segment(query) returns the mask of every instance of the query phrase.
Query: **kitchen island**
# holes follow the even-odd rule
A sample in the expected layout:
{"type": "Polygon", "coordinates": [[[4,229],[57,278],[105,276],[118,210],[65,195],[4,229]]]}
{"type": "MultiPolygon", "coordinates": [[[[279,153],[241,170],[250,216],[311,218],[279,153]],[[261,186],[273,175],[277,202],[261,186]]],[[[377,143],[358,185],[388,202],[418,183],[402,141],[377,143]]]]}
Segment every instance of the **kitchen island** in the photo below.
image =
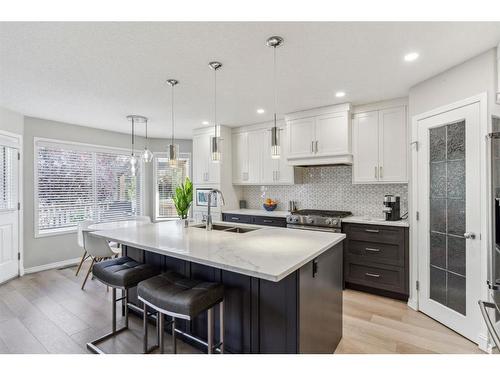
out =
{"type": "MultiPolygon", "coordinates": [[[[139,261],[175,271],[187,277],[222,283],[225,288],[225,350],[234,353],[333,353],[342,336],[342,260],[344,234],[222,223],[214,223],[214,230],[208,232],[199,224],[185,228],[179,220],[145,225],[138,227],[94,232],[90,234],[123,244],[123,253],[139,261]]],[[[206,314],[190,322],[184,322],[180,328],[190,335],[206,338],[206,314]]],[[[130,290],[131,302],[138,304],[135,290],[130,290]]],[[[216,314],[216,325],[220,323],[216,314]]]]}

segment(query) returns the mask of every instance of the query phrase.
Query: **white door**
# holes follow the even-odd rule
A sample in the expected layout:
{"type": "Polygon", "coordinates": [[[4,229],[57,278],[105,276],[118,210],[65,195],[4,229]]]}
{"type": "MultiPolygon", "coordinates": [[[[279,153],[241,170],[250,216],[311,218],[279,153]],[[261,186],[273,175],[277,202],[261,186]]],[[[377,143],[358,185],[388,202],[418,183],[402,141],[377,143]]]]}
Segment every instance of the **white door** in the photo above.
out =
{"type": "Polygon", "coordinates": [[[378,182],[379,178],[379,163],[378,159],[379,155],[378,130],[378,111],[372,111],[370,112],[360,113],[355,115],[353,121],[353,181],[357,183],[378,182]]]}
{"type": "Polygon", "coordinates": [[[315,132],[315,147],[317,156],[326,156],[351,153],[348,148],[349,142],[349,121],[347,112],[318,116],[316,119],[315,132]]]}
{"type": "Polygon", "coordinates": [[[315,117],[293,120],[289,121],[287,126],[289,143],[289,157],[308,157],[314,155],[314,145],[313,143],[315,139],[315,117]]]}
{"type": "Polygon", "coordinates": [[[17,276],[19,272],[19,262],[18,258],[19,248],[19,221],[18,198],[19,182],[18,169],[19,165],[17,149],[9,147],[0,146],[0,283],[17,276]]]}
{"type": "Polygon", "coordinates": [[[420,218],[417,222],[418,239],[419,309],[423,312],[473,341],[478,343],[481,327],[481,317],[477,302],[480,298],[481,284],[480,247],[480,200],[481,196],[480,185],[480,122],[479,103],[475,103],[418,121],[418,137],[417,168],[418,200],[417,205],[420,218]]]}
{"type": "Polygon", "coordinates": [[[395,183],[407,182],[407,150],[408,148],[406,118],[406,110],[404,106],[392,108],[379,111],[379,181],[395,183]]]}

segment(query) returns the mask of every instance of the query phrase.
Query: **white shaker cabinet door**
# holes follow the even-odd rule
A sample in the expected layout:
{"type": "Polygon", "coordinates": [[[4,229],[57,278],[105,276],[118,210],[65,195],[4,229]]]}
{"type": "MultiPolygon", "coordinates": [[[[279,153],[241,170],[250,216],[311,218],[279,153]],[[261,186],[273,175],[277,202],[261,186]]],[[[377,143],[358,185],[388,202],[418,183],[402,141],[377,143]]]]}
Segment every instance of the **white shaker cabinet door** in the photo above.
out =
{"type": "Polygon", "coordinates": [[[392,108],[379,111],[379,180],[383,182],[407,182],[407,153],[408,147],[406,117],[406,110],[405,106],[392,108]]]}
{"type": "Polygon", "coordinates": [[[213,136],[208,134],[207,139],[209,145],[208,150],[208,177],[207,182],[213,184],[220,184],[220,168],[221,162],[224,162],[228,159],[224,151],[225,147],[224,146],[224,139],[220,140],[221,144],[222,161],[216,162],[212,162],[211,148],[212,140],[213,136]]]}
{"type": "Polygon", "coordinates": [[[367,183],[379,181],[379,163],[378,159],[379,155],[378,128],[379,114],[378,110],[369,112],[356,114],[353,119],[353,183],[367,183]]]}
{"type": "MultiPolygon", "coordinates": [[[[263,141],[262,148],[262,157],[261,180],[262,184],[271,185],[276,182],[277,171],[279,167],[279,160],[271,158],[271,133],[270,129],[264,129],[261,133],[263,141]]],[[[283,139],[280,140],[283,141],[283,139]]]]}
{"type": "Polygon", "coordinates": [[[290,166],[287,160],[287,156],[289,152],[288,145],[285,141],[287,134],[286,135],[287,130],[284,126],[280,133],[281,149],[281,157],[276,160],[278,165],[278,169],[276,179],[281,184],[295,184],[294,175],[294,170],[293,166],[290,166]]]}
{"type": "Polygon", "coordinates": [[[193,182],[197,184],[202,184],[207,182],[208,178],[208,164],[210,153],[209,136],[202,134],[200,135],[195,135],[193,138],[193,182]]]}
{"type": "Polygon", "coordinates": [[[350,139],[349,116],[348,112],[342,112],[340,113],[335,113],[319,116],[316,119],[315,132],[315,143],[314,148],[317,156],[329,156],[350,153],[350,139]]]}
{"type": "Polygon", "coordinates": [[[287,128],[289,132],[288,140],[289,150],[289,157],[306,157],[314,155],[315,126],[315,118],[313,117],[293,120],[289,120],[287,128]]]}
{"type": "Polygon", "coordinates": [[[241,133],[236,133],[232,134],[232,163],[233,183],[246,183],[248,179],[248,135],[245,131],[241,133]]]}
{"type": "Polygon", "coordinates": [[[251,184],[260,183],[261,181],[261,173],[262,155],[263,133],[262,131],[249,131],[247,136],[248,138],[247,161],[248,169],[248,174],[246,182],[251,184]]]}

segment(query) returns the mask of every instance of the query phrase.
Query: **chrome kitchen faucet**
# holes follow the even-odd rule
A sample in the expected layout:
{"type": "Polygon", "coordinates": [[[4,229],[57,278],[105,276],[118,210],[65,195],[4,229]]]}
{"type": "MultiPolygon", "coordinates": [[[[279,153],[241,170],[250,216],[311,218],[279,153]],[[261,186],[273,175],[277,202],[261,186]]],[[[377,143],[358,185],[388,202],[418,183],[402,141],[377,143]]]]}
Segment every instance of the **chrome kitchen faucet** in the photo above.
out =
{"type": "Polygon", "coordinates": [[[218,189],[211,189],[208,193],[208,208],[206,222],[206,230],[211,232],[212,228],[212,222],[211,209],[212,195],[215,194],[219,194],[220,198],[221,206],[225,204],[224,201],[223,192],[218,189]]]}

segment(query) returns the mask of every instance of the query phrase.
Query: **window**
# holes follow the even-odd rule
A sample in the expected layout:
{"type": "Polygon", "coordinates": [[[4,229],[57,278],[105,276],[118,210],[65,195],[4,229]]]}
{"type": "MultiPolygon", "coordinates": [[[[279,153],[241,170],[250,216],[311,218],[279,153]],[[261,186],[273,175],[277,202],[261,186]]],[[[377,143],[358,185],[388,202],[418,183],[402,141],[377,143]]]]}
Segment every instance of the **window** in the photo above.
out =
{"type": "Polygon", "coordinates": [[[129,164],[129,151],[72,143],[35,139],[35,234],[39,236],[75,230],[78,222],[89,219],[101,222],[125,219],[142,213],[142,169],[140,165],[136,176],[131,176],[129,164]]]}
{"type": "Polygon", "coordinates": [[[18,178],[18,153],[17,149],[0,145],[0,210],[16,210],[18,202],[17,190],[18,178]]]}
{"type": "Polygon", "coordinates": [[[155,216],[156,220],[174,218],[178,217],[172,197],[175,192],[175,188],[182,183],[189,174],[190,168],[190,154],[180,154],[177,166],[170,166],[169,159],[165,156],[160,154],[155,156],[154,161],[154,179],[156,188],[155,195],[155,216]]]}

